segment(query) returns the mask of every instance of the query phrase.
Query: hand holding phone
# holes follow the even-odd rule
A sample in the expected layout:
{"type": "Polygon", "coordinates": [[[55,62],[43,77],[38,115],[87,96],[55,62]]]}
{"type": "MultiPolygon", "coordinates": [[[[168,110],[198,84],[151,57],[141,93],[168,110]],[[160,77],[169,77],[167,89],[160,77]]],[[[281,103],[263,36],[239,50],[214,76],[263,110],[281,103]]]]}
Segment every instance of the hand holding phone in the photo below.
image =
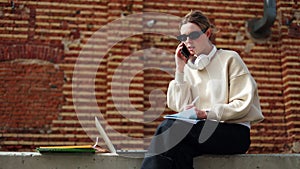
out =
{"type": "Polygon", "coordinates": [[[184,43],[183,43],[182,47],[183,46],[180,52],[181,52],[182,55],[188,60],[191,54],[190,53],[188,49],[184,43]]]}

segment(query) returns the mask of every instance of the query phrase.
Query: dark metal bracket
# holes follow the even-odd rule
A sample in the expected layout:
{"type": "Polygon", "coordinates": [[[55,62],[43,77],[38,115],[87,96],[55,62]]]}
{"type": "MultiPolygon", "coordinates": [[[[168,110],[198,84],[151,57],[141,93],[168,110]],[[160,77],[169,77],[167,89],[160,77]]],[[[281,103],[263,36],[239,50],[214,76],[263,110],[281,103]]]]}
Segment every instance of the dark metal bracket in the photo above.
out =
{"type": "Polygon", "coordinates": [[[250,35],[255,39],[265,39],[271,36],[271,28],[275,21],[276,17],[276,0],[264,0],[264,15],[262,19],[257,18],[247,21],[248,27],[248,32],[250,32],[250,35]]]}

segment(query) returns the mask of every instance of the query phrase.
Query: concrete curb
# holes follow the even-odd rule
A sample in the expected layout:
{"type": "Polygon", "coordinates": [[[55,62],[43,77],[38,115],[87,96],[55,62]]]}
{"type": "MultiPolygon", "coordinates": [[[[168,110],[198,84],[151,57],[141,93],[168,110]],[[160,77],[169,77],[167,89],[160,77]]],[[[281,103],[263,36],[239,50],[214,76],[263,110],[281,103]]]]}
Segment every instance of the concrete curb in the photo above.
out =
{"type": "MultiPolygon", "coordinates": [[[[133,157],[124,155],[118,156],[110,154],[98,154],[76,153],[71,154],[67,153],[60,153],[42,154],[34,152],[0,152],[0,169],[75,169],[136,169],[140,168],[143,157],[142,153],[133,157]]],[[[300,154],[247,154],[243,155],[205,155],[194,159],[194,169],[214,169],[218,168],[227,169],[297,169],[300,165],[300,154]]]]}

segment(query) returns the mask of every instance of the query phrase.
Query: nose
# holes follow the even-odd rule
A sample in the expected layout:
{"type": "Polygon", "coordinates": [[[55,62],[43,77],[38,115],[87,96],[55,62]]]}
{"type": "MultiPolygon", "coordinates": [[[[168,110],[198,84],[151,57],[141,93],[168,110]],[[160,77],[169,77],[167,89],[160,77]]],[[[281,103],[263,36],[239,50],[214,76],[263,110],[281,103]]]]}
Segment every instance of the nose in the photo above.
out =
{"type": "Polygon", "coordinates": [[[192,39],[189,37],[188,36],[185,42],[187,43],[191,41],[192,39]]]}

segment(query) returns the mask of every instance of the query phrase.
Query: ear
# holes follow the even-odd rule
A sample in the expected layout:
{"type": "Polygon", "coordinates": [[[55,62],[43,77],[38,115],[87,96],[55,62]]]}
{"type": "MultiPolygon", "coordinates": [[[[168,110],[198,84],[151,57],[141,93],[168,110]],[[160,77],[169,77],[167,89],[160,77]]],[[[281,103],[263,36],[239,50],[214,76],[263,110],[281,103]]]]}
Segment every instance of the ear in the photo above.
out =
{"type": "Polygon", "coordinates": [[[205,33],[208,38],[210,38],[211,34],[212,36],[212,31],[210,27],[205,33]]]}

